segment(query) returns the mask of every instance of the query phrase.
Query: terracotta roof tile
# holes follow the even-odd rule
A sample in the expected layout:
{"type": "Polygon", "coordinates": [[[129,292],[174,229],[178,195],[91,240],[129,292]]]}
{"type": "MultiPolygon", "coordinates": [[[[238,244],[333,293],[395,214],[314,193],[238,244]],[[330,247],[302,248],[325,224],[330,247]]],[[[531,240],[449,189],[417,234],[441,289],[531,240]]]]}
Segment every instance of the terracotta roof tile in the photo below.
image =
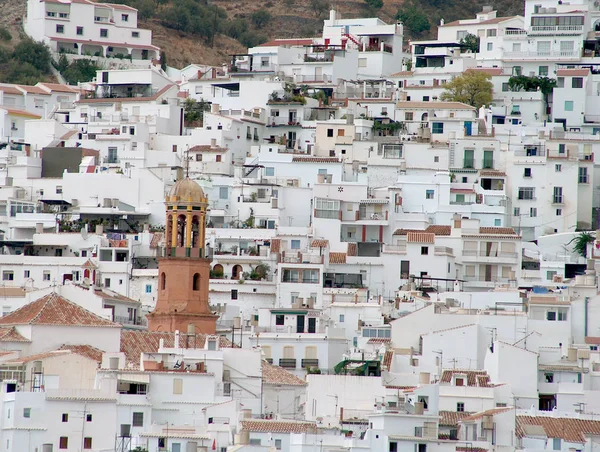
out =
{"type": "Polygon", "coordinates": [[[229,151],[227,150],[229,149],[222,147],[218,146],[204,145],[196,145],[188,149],[189,152],[215,152],[220,153],[229,151]]]}
{"type": "Polygon", "coordinates": [[[525,426],[530,425],[542,426],[548,438],[560,438],[567,442],[582,443],[586,443],[586,434],[600,435],[600,420],[589,420],[573,418],[563,418],[551,416],[526,416],[516,415],[516,435],[520,438],[527,436],[525,426]]]}
{"type": "Polygon", "coordinates": [[[17,85],[18,88],[28,93],[32,94],[45,95],[49,95],[49,93],[41,88],[37,86],[23,85],[17,85]]]}
{"type": "Polygon", "coordinates": [[[60,84],[54,83],[39,83],[35,86],[38,86],[49,91],[71,93],[77,93],[78,91],[75,87],[71,87],[67,85],[60,84]]]}
{"type": "Polygon", "coordinates": [[[585,337],[585,343],[587,344],[596,345],[600,345],[600,337],[592,337],[589,336],[585,337]]]}
{"type": "Polygon", "coordinates": [[[502,171],[488,170],[481,170],[479,174],[483,177],[506,177],[506,173],[502,171]]]}
{"type": "Polygon", "coordinates": [[[304,381],[285,369],[268,363],[267,361],[262,361],[262,376],[264,384],[280,385],[295,386],[306,386],[307,382],[304,381]]]}
{"type": "Polygon", "coordinates": [[[338,158],[334,157],[293,157],[291,162],[300,163],[339,163],[340,161],[338,158]]]}
{"type": "Polygon", "coordinates": [[[3,362],[2,365],[6,365],[14,363],[28,363],[34,361],[39,361],[45,359],[61,356],[67,355],[71,353],[69,350],[55,350],[36,354],[17,358],[3,362]]]}
{"type": "Polygon", "coordinates": [[[306,38],[304,39],[275,39],[259,45],[259,47],[264,47],[285,46],[305,46],[313,44],[313,38],[306,38]]]}
{"type": "Polygon", "coordinates": [[[469,70],[475,71],[478,72],[482,72],[488,74],[492,76],[496,76],[503,75],[503,69],[501,68],[489,68],[479,67],[477,68],[470,68],[469,70]]]}
{"type": "Polygon", "coordinates": [[[0,327],[0,342],[32,342],[23,336],[17,331],[15,327],[0,327]]]}
{"type": "Polygon", "coordinates": [[[7,84],[0,84],[0,91],[1,91],[6,94],[23,95],[23,92],[17,88],[17,85],[7,84]]]}
{"type": "Polygon", "coordinates": [[[354,242],[350,242],[352,243],[348,243],[347,250],[347,255],[350,256],[356,256],[357,254],[357,244],[354,242]]]}
{"type": "Polygon", "coordinates": [[[64,344],[57,350],[67,350],[72,353],[80,355],[97,362],[100,365],[102,361],[102,356],[104,352],[101,350],[89,345],[70,345],[64,344]]]}
{"type": "Polygon", "coordinates": [[[6,316],[0,318],[0,325],[23,325],[27,324],[36,325],[52,325],[75,326],[102,327],[120,327],[120,325],[97,315],[55,293],[51,293],[22,307],[6,316]]]}
{"type": "Polygon", "coordinates": [[[590,69],[588,68],[572,68],[568,69],[558,69],[556,75],[559,76],[586,76],[590,74],[590,69]]]}
{"type": "Polygon", "coordinates": [[[398,101],[396,104],[396,109],[414,109],[421,110],[419,109],[432,110],[467,110],[474,111],[475,108],[467,104],[459,102],[455,102],[435,101],[430,102],[424,101],[425,102],[415,101],[398,101]]]}
{"type": "Polygon", "coordinates": [[[301,421],[267,420],[256,420],[245,420],[241,422],[242,426],[242,429],[250,432],[273,433],[316,433],[317,429],[316,422],[301,421]]]}
{"type": "Polygon", "coordinates": [[[394,356],[394,352],[393,350],[389,350],[385,352],[383,359],[383,367],[387,370],[389,371],[391,367],[392,361],[394,356]]]}
{"type": "Polygon", "coordinates": [[[449,236],[451,233],[451,226],[447,225],[429,225],[425,230],[411,229],[397,229],[393,235],[397,235],[406,236],[409,232],[418,233],[432,233],[436,236],[449,236]]]}
{"type": "MultiPolygon", "coordinates": [[[[160,332],[129,330],[121,330],[120,351],[124,353],[126,357],[127,365],[131,368],[139,368],[141,353],[153,353],[158,352],[160,341],[163,338],[165,347],[173,347],[175,342],[175,333],[171,332],[160,332]]],[[[189,344],[195,348],[203,348],[208,335],[197,333],[195,339],[189,338],[189,344]]],[[[219,344],[222,347],[230,347],[232,342],[221,336],[219,344]]]]}
{"type": "Polygon", "coordinates": [[[488,449],[483,448],[479,447],[463,446],[458,446],[454,449],[458,452],[488,452],[488,449]]]}
{"type": "Polygon", "coordinates": [[[423,232],[417,232],[409,231],[407,234],[407,241],[410,243],[426,243],[431,244],[435,243],[435,234],[431,233],[423,232]]]}
{"type": "Polygon", "coordinates": [[[330,252],[329,255],[329,263],[332,264],[345,264],[346,262],[346,253],[338,252],[330,252]]]}
{"type": "Polygon", "coordinates": [[[366,342],[369,344],[384,344],[391,343],[391,339],[389,338],[371,338],[366,342]]]}
{"type": "Polygon", "coordinates": [[[316,248],[317,248],[321,247],[326,248],[329,246],[329,242],[328,240],[320,239],[313,239],[311,243],[311,247],[316,248]]]}
{"type": "Polygon", "coordinates": [[[41,119],[41,116],[33,113],[27,112],[29,111],[19,109],[4,107],[0,107],[0,109],[4,110],[10,115],[26,117],[34,119],[41,119]]]}
{"type": "Polygon", "coordinates": [[[443,370],[440,382],[445,383],[451,383],[454,375],[459,376],[463,375],[467,377],[467,386],[472,387],[491,387],[490,382],[490,378],[486,370],[475,370],[453,369],[443,370]]]}
{"type": "Polygon", "coordinates": [[[480,234],[493,235],[513,235],[517,236],[517,235],[516,231],[512,228],[508,227],[481,227],[479,228],[480,234]]]}
{"type": "Polygon", "coordinates": [[[453,427],[457,427],[460,420],[473,414],[472,412],[464,412],[444,411],[440,410],[439,413],[440,420],[439,423],[440,426],[453,427]]]}
{"type": "Polygon", "coordinates": [[[390,77],[410,76],[411,76],[415,73],[412,71],[400,71],[396,73],[390,75],[390,77]]]}
{"type": "Polygon", "coordinates": [[[150,244],[150,248],[154,249],[158,247],[162,240],[164,235],[162,232],[157,232],[153,234],[150,244]]]}
{"type": "Polygon", "coordinates": [[[450,193],[467,194],[471,194],[475,193],[474,189],[468,189],[454,188],[450,188],[450,193]]]}
{"type": "Polygon", "coordinates": [[[509,411],[514,409],[511,407],[501,407],[499,408],[495,408],[484,411],[479,412],[471,415],[462,419],[464,421],[475,421],[480,419],[484,417],[485,416],[492,416],[509,411]]]}

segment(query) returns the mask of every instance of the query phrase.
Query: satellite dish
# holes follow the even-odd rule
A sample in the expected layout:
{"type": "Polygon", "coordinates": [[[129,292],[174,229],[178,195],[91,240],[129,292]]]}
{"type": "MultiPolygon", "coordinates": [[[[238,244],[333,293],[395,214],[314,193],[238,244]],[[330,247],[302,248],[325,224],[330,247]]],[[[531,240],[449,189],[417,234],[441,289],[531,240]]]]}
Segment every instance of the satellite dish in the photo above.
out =
{"type": "Polygon", "coordinates": [[[88,236],[88,232],[86,227],[82,227],[80,232],[83,239],[86,240],[87,240],[88,236]]]}

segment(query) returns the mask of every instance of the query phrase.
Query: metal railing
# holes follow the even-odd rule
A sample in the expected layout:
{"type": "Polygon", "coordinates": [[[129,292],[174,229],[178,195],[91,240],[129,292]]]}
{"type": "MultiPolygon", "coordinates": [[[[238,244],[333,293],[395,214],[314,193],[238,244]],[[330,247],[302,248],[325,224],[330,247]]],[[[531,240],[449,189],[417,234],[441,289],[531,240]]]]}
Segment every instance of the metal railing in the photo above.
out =
{"type": "Polygon", "coordinates": [[[280,359],[279,360],[279,366],[283,368],[296,368],[296,359],[282,358],[280,359]]]}
{"type": "Polygon", "coordinates": [[[144,317],[139,316],[137,317],[132,318],[125,316],[114,316],[113,319],[114,322],[124,325],[128,325],[145,326],[147,325],[147,319],[144,317]]]}

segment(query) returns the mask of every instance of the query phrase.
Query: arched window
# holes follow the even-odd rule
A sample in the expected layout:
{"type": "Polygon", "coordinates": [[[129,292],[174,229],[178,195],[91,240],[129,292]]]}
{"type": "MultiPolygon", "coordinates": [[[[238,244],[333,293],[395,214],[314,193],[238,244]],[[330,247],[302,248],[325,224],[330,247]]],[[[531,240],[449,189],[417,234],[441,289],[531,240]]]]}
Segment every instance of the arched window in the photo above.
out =
{"type": "Polygon", "coordinates": [[[160,286],[161,290],[165,290],[166,288],[166,274],[163,272],[162,271],[160,278],[160,286]]]}
{"type": "Polygon", "coordinates": [[[231,279],[232,279],[236,280],[241,278],[242,276],[243,270],[241,266],[239,265],[235,265],[232,269],[232,275],[231,279]]]}
{"type": "Polygon", "coordinates": [[[196,291],[200,290],[200,275],[199,273],[195,273],[193,276],[193,290],[196,291]]]}

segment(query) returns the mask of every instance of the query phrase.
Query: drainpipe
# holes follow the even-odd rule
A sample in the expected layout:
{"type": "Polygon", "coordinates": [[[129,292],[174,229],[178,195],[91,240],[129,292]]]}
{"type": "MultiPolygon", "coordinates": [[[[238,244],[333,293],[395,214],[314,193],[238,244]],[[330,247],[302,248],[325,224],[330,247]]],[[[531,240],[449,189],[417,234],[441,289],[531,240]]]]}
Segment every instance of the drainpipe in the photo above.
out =
{"type": "Polygon", "coordinates": [[[585,297],[584,302],[584,338],[588,336],[588,311],[589,301],[589,297],[585,297]]]}

